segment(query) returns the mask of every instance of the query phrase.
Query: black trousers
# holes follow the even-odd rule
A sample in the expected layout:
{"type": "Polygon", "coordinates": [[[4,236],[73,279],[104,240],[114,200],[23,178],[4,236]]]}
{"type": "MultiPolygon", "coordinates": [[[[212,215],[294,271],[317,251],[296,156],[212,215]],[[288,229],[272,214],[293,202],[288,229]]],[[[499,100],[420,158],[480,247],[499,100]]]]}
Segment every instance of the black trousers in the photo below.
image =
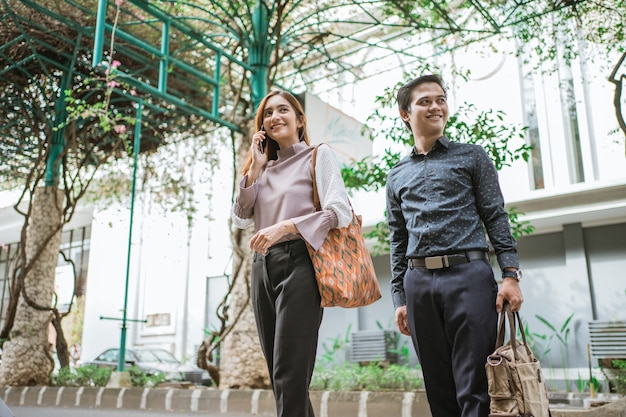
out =
{"type": "Polygon", "coordinates": [[[251,297],[260,341],[267,363],[275,397],[278,417],[314,417],[313,409],[309,398],[309,388],[315,363],[319,327],[321,323],[323,310],[320,305],[320,297],[310,258],[305,243],[300,239],[272,246],[266,255],[255,253],[253,262],[251,286],[251,297]]]}
{"type": "Polygon", "coordinates": [[[422,368],[427,396],[433,417],[487,417],[489,413],[489,398],[485,368],[486,358],[494,350],[497,330],[497,314],[495,307],[497,287],[490,264],[485,260],[476,260],[451,267],[433,270],[422,268],[408,269],[404,281],[407,304],[408,323],[413,343],[422,368]]]}

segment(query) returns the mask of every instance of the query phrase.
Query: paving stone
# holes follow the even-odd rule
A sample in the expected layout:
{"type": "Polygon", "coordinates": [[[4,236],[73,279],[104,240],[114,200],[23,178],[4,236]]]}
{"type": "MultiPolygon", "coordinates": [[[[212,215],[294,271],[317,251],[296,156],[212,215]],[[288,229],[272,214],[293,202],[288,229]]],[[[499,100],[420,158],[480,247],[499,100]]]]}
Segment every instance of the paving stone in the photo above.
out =
{"type": "Polygon", "coordinates": [[[82,392],[81,387],[64,387],[62,394],[63,395],[57,396],[58,406],[75,406],[76,402],[76,397],[79,390],[82,392]]]}
{"type": "Polygon", "coordinates": [[[127,388],[124,392],[123,396],[121,399],[121,408],[128,409],[140,409],[141,404],[143,395],[146,389],[141,387],[135,387],[131,388],[127,388]]]}
{"type": "MultiPolygon", "coordinates": [[[[45,387],[46,389],[38,393],[38,400],[37,405],[47,407],[53,406],[57,406],[57,397],[61,396],[66,387],[45,387]]],[[[14,388],[16,392],[19,389],[14,388]]],[[[11,401],[11,397],[9,397],[9,401],[11,401]]]]}
{"type": "Polygon", "coordinates": [[[98,387],[83,387],[83,389],[81,392],[77,392],[77,398],[75,399],[74,406],[78,407],[87,408],[96,408],[96,402],[99,396],[99,393],[104,390],[104,388],[98,387]]]}
{"type": "Polygon", "coordinates": [[[118,399],[121,391],[126,389],[120,388],[106,388],[101,394],[99,404],[97,404],[97,407],[102,408],[117,408],[118,399]]]}
{"type": "Polygon", "coordinates": [[[198,396],[196,401],[198,411],[216,411],[222,409],[222,395],[223,391],[215,389],[209,389],[205,390],[202,390],[198,396]]]}
{"type": "Polygon", "coordinates": [[[171,410],[176,411],[187,411],[191,410],[192,398],[196,390],[184,389],[175,389],[171,398],[170,403],[171,410]]]}
{"type": "Polygon", "coordinates": [[[143,394],[144,400],[143,404],[145,409],[152,410],[167,410],[168,403],[173,396],[174,389],[155,388],[151,388],[143,394]]]}
{"type": "Polygon", "coordinates": [[[228,390],[227,411],[229,412],[244,413],[250,413],[252,404],[252,397],[253,391],[249,390],[244,390],[234,389],[232,390],[228,390]]]}

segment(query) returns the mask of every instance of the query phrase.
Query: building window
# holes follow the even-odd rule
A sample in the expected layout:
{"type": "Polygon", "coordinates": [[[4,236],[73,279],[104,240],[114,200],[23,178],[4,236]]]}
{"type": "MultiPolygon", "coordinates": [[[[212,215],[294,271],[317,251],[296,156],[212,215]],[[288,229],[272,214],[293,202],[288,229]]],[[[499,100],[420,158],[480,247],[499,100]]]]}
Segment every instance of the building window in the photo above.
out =
{"type": "Polygon", "coordinates": [[[542,152],[539,131],[536,100],[535,87],[531,71],[524,71],[525,74],[522,79],[522,96],[525,125],[528,127],[527,132],[527,142],[534,147],[531,152],[531,165],[532,169],[531,173],[534,189],[541,189],[545,188],[544,173],[544,169],[542,159],[542,152]]]}
{"type": "MultiPolygon", "coordinates": [[[[69,272],[71,268],[67,261],[60,254],[56,274],[57,280],[55,284],[57,293],[59,291],[58,309],[67,311],[73,290],[76,296],[84,295],[85,291],[87,276],[90,244],[91,226],[87,226],[62,232],[60,251],[74,263],[76,276],[76,287],[73,288],[73,271],[69,272]]],[[[4,327],[4,322],[10,298],[10,290],[15,258],[17,254],[19,243],[12,243],[3,246],[0,251],[0,328],[4,327]]]]}
{"type": "Polygon", "coordinates": [[[4,327],[4,321],[10,298],[11,278],[13,262],[12,262],[16,255],[18,245],[16,242],[11,244],[7,244],[0,247],[0,323],[0,327],[4,327]]]}
{"type": "Polygon", "coordinates": [[[579,183],[585,181],[583,163],[581,144],[581,137],[579,127],[579,121],[576,106],[576,100],[573,79],[569,68],[564,68],[559,71],[561,99],[564,123],[564,130],[566,137],[566,143],[568,155],[570,178],[571,183],[579,183]]]}

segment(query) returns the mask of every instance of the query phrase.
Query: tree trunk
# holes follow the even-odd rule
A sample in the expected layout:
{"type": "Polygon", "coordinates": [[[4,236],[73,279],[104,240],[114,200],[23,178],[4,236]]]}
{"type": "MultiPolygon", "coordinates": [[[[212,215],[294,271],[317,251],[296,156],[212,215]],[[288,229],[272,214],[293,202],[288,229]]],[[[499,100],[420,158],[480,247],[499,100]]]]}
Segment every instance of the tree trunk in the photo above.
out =
{"type": "Polygon", "coordinates": [[[251,235],[251,228],[244,231],[234,232],[239,235],[240,239],[236,239],[243,247],[240,252],[246,254],[243,259],[236,255],[238,251],[234,251],[233,260],[233,279],[234,284],[228,309],[229,321],[234,321],[235,325],[231,331],[224,339],[221,346],[220,369],[220,388],[253,388],[266,389],[271,386],[266,362],[260,347],[254,316],[250,299],[250,279],[252,259],[252,253],[247,245],[251,235]]]}
{"type": "MultiPolygon", "coordinates": [[[[228,307],[227,325],[234,323],[234,327],[225,337],[220,346],[220,388],[270,388],[271,384],[266,362],[261,349],[250,299],[250,281],[253,253],[249,247],[249,241],[253,234],[253,227],[244,230],[232,228],[231,233],[231,243],[233,251],[232,272],[232,280],[233,286],[228,307]]],[[[241,177],[240,170],[249,152],[249,135],[233,134],[235,154],[234,192],[237,193],[237,186],[241,177]]],[[[252,132],[252,121],[248,120],[247,130],[252,132]]]]}
{"type": "Polygon", "coordinates": [[[27,229],[25,250],[26,266],[32,262],[32,266],[25,275],[23,288],[19,298],[14,325],[10,333],[10,340],[4,343],[0,368],[0,386],[21,386],[48,385],[54,363],[51,353],[51,345],[48,338],[51,315],[50,310],[41,310],[31,307],[24,298],[25,296],[38,306],[50,307],[53,299],[56,269],[61,237],[61,231],[63,192],[55,187],[41,187],[36,190],[32,202],[32,210],[27,229]],[[41,249],[41,255],[36,256],[41,249]]]}

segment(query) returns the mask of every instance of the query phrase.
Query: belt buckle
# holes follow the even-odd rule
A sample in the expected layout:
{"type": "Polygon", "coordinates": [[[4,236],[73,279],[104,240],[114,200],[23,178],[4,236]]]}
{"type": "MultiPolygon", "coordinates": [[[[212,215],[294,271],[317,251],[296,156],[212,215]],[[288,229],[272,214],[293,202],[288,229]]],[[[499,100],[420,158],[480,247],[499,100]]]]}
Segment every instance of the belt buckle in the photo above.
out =
{"type": "Polygon", "coordinates": [[[427,269],[440,269],[447,265],[447,257],[441,256],[435,256],[431,257],[427,257],[423,260],[425,260],[425,265],[427,269]],[[444,258],[446,258],[445,261],[446,261],[444,264],[444,258]]]}

